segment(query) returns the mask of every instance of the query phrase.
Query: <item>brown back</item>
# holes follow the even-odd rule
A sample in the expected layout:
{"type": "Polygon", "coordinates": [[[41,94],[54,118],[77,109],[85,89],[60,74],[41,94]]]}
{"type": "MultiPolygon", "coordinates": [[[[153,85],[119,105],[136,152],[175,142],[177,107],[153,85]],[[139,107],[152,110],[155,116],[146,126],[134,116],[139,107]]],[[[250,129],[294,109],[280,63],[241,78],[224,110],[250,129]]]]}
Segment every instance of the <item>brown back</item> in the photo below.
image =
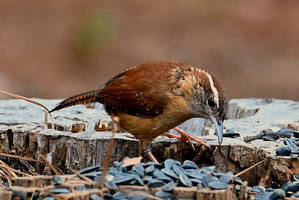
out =
{"type": "Polygon", "coordinates": [[[172,81],[166,81],[171,79],[172,68],[179,64],[175,62],[164,62],[158,61],[156,62],[152,62],[144,63],[137,67],[129,69],[125,72],[118,75],[106,83],[106,85],[99,93],[97,97],[99,102],[103,103],[106,109],[109,114],[113,113],[122,112],[133,115],[144,117],[150,117],[158,115],[162,113],[169,100],[168,95],[172,87],[168,85],[172,81]]]}

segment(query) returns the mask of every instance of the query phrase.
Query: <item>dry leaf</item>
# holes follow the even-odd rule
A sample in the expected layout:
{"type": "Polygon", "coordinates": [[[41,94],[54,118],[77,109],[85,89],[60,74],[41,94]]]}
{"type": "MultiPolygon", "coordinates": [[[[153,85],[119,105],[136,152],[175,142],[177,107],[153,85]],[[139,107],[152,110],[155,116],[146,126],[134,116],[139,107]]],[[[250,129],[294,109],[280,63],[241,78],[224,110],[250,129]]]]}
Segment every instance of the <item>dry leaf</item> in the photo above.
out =
{"type": "Polygon", "coordinates": [[[140,164],[142,159],[141,155],[140,157],[137,157],[124,160],[123,168],[124,167],[125,167],[133,165],[140,164]]]}

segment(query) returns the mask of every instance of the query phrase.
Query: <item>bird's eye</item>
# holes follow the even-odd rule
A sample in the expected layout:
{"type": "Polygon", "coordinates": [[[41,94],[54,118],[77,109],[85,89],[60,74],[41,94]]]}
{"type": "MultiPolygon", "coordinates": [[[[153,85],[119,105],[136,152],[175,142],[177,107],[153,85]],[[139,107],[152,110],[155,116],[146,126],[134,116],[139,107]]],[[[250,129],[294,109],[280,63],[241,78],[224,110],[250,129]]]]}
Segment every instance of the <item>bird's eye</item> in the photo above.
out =
{"type": "Polygon", "coordinates": [[[208,100],[208,104],[211,108],[215,106],[216,104],[214,100],[212,99],[214,98],[209,98],[208,100]]]}

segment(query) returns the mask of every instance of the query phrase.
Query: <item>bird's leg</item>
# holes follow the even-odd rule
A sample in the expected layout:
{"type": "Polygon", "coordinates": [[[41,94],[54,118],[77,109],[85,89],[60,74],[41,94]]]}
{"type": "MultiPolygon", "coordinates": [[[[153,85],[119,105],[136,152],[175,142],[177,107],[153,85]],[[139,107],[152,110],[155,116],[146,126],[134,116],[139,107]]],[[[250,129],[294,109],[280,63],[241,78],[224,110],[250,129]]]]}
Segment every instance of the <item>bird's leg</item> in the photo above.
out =
{"type": "Polygon", "coordinates": [[[142,156],[142,155],[144,148],[144,142],[140,141],[139,142],[139,149],[138,156],[142,156]]]}
{"type": "Polygon", "coordinates": [[[182,136],[175,135],[177,134],[166,133],[164,134],[170,138],[176,138],[176,139],[188,142],[191,146],[194,151],[195,149],[195,148],[192,141],[198,142],[197,143],[205,146],[206,148],[211,149],[211,147],[206,143],[198,138],[191,135],[182,130],[182,129],[175,127],[174,130],[175,130],[182,136]]]}
{"type": "Polygon", "coordinates": [[[152,153],[150,149],[146,149],[148,150],[145,150],[145,155],[152,161],[156,163],[158,163],[157,159],[155,157],[152,153]]]}
{"type": "Polygon", "coordinates": [[[139,147],[139,155],[141,156],[144,151],[144,155],[145,155],[152,161],[158,163],[157,159],[155,157],[152,153],[147,144],[149,143],[144,141],[142,143],[140,140],[139,147]],[[147,150],[144,150],[145,149],[147,150]]]}

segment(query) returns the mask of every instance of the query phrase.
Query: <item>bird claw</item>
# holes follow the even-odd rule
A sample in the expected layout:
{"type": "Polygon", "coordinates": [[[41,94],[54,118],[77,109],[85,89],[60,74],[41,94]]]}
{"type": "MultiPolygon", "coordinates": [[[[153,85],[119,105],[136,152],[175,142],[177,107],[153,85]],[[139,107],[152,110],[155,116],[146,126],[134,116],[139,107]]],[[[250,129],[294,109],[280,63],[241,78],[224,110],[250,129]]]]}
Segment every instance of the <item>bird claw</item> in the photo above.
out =
{"type": "Polygon", "coordinates": [[[145,153],[148,158],[152,161],[156,163],[158,163],[157,159],[155,157],[149,149],[145,150],[145,153]]]}
{"type": "Polygon", "coordinates": [[[191,135],[182,130],[182,129],[175,127],[174,130],[175,130],[182,136],[175,135],[177,134],[166,133],[164,134],[170,138],[176,138],[176,139],[188,142],[193,150],[195,151],[195,149],[194,145],[192,141],[194,141],[198,143],[199,144],[204,145],[207,149],[211,149],[211,147],[206,143],[198,138],[191,135]]]}
{"type": "Polygon", "coordinates": [[[188,139],[188,141],[187,141],[191,147],[193,151],[197,151],[196,150],[192,141],[190,140],[192,139],[188,139]]]}

